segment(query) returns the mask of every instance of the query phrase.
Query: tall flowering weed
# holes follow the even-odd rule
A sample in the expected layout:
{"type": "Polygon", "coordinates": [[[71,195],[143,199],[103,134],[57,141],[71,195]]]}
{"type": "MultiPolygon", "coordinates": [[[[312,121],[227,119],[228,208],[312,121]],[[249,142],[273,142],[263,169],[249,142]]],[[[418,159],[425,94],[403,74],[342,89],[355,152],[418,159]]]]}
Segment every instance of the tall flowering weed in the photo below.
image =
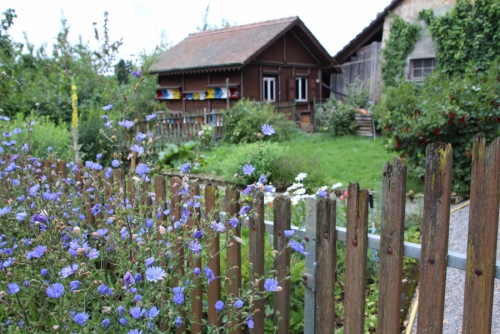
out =
{"type": "MultiPolygon", "coordinates": [[[[253,327],[252,302],[281,290],[272,272],[250,281],[248,287],[242,287],[240,296],[228,295],[214,305],[224,321],[218,330],[204,319],[194,319],[188,316],[192,308],[191,292],[200,286],[206,292],[214,280],[219,279],[223,285],[233,274],[230,267],[217,278],[209,267],[214,255],[209,253],[211,245],[219,234],[224,233],[226,237],[220,252],[243,240],[234,233],[246,217],[254,214],[254,198],[260,192],[272,195],[274,188],[266,183],[265,176],[251,186],[242,200],[240,213],[221,222],[217,213],[223,209],[217,208],[211,212],[203,212],[204,198],[194,193],[188,161],[181,169],[183,176],[173,187],[173,191],[162,198],[156,197],[157,190],[150,185],[154,169],[148,158],[156,136],[150,132],[132,137],[135,142],[130,152],[116,153],[110,165],[102,165],[98,156],[79,165],[60,161],[49,150],[47,163],[37,158],[29,135],[18,141],[16,136],[21,133],[30,133],[35,125],[29,120],[20,128],[11,128],[8,117],[0,117],[0,131],[4,136],[0,152],[0,238],[0,332],[33,332],[86,333],[100,332],[121,333],[168,333],[183,326],[188,330],[195,323],[203,324],[210,331],[228,331],[237,326],[253,327]],[[136,166],[135,170],[124,170],[121,181],[118,170],[128,158],[136,166]],[[178,206],[171,207],[166,199],[179,198],[178,206]],[[257,287],[267,283],[264,293],[257,287]],[[67,174],[60,171],[64,166],[67,174]]],[[[134,122],[124,119],[117,125],[120,129],[129,127],[134,122]]],[[[125,147],[113,137],[105,137],[111,145],[125,147]]],[[[114,130],[112,125],[103,116],[103,128],[114,130]]],[[[272,135],[272,126],[266,125],[266,135],[272,135]]],[[[149,122],[156,122],[156,117],[149,117],[149,122]]],[[[303,250],[295,245],[297,252],[303,250]]]]}

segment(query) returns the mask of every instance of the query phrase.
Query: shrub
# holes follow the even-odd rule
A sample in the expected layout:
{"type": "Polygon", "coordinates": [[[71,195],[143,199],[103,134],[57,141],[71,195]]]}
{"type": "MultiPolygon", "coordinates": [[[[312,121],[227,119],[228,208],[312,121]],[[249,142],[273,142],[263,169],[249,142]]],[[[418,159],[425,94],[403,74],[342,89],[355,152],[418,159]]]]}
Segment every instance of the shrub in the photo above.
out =
{"type": "Polygon", "coordinates": [[[439,141],[451,144],[454,149],[453,166],[453,190],[461,192],[468,192],[470,179],[472,139],[476,134],[480,134],[490,141],[500,135],[500,87],[497,82],[500,77],[500,70],[497,62],[486,72],[477,71],[471,66],[464,75],[458,74],[450,77],[441,73],[436,73],[432,77],[428,77],[423,85],[417,85],[410,83],[402,84],[398,87],[387,89],[380,104],[376,108],[376,114],[379,127],[388,138],[387,147],[405,157],[411,167],[409,170],[419,177],[424,177],[425,159],[425,150],[428,143],[439,141]]]}
{"type": "Polygon", "coordinates": [[[262,105],[253,101],[244,99],[237,102],[234,107],[225,114],[225,132],[223,140],[229,143],[249,143],[256,142],[259,138],[255,135],[262,132],[261,128],[263,124],[271,124],[274,128],[276,132],[273,136],[273,141],[280,141],[289,139],[294,131],[297,131],[294,123],[288,120],[284,114],[276,112],[272,104],[266,104],[262,105]]]}
{"type": "Polygon", "coordinates": [[[235,179],[235,183],[239,185],[245,186],[257,181],[262,174],[266,175],[268,179],[278,190],[282,190],[290,186],[296,175],[301,172],[305,172],[309,175],[305,183],[306,187],[311,189],[317,186],[322,178],[320,172],[314,167],[318,165],[313,160],[308,164],[301,161],[297,156],[275,143],[268,143],[258,149],[258,144],[249,145],[235,153],[233,157],[221,169],[226,170],[225,176],[230,179],[235,173],[243,177],[235,179]],[[244,175],[242,169],[246,164],[251,164],[256,170],[250,175],[244,175]]]}
{"type": "Polygon", "coordinates": [[[361,108],[366,108],[369,100],[368,91],[363,85],[362,81],[356,77],[356,81],[346,89],[346,95],[343,101],[339,100],[332,94],[326,102],[316,107],[316,116],[321,123],[320,131],[330,133],[334,135],[342,135],[355,134],[356,127],[355,116],[357,111],[361,108]]]}
{"type": "Polygon", "coordinates": [[[71,132],[66,124],[60,122],[60,125],[56,125],[48,116],[40,116],[32,112],[30,116],[25,119],[23,114],[17,114],[16,116],[12,121],[12,128],[23,128],[23,130],[18,136],[16,140],[20,142],[26,141],[29,137],[31,146],[30,151],[41,157],[46,157],[49,152],[50,151],[55,154],[61,159],[68,161],[74,159],[74,153],[72,147],[72,137],[71,132]],[[29,125],[29,122],[34,122],[35,124],[29,125]]]}
{"type": "MultiPolygon", "coordinates": [[[[80,153],[80,157],[82,161],[95,159],[97,154],[103,154],[103,158],[102,162],[106,164],[110,161],[115,147],[105,140],[105,139],[101,134],[101,132],[105,133],[109,138],[113,135],[110,130],[103,127],[104,122],[97,110],[90,108],[89,114],[87,115],[87,119],[79,122],[78,133],[78,141],[80,153]]],[[[120,131],[115,133],[120,137],[120,131]]]]}

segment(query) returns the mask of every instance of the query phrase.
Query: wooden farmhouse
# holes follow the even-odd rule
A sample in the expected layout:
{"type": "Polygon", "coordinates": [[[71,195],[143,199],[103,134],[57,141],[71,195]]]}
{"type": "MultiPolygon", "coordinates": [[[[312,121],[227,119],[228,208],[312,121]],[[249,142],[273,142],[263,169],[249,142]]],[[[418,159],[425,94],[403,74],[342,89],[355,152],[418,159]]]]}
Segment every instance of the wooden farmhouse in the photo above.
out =
{"type": "Polygon", "coordinates": [[[193,33],[176,45],[162,54],[152,66],[151,73],[157,74],[160,87],[157,91],[157,100],[162,101],[171,112],[189,112],[224,109],[233,105],[240,99],[244,98],[257,101],[273,103],[277,106],[294,104],[295,108],[290,109],[289,118],[299,122],[305,129],[312,126],[315,99],[329,96],[329,91],[322,87],[323,80],[330,81],[330,73],[336,70],[334,60],[298,17],[291,17],[264,22],[193,33]]]}
{"type": "Polygon", "coordinates": [[[376,102],[381,92],[381,66],[382,56],[381,51],[384,46],[384,42],[389,38],[390,32],[391,14],[396,15],[409,22],[422,24],[421,36],[417,42],[414,49],[407,57],[405,68],[405,79],[409,81],[421,81],[436,68],[435,55],[435,45],[431,37],[427,32],[427,28],[423,21],[418,19],[419,12],[424,9],[433,9],[435,16],[443,15],[455,5],[456,0],[393,0],[373,21],[335,55],[334,59],[340,64],[342,69],[341,73],[332,73],[329,84],[333,90],[341,93],[359,77],[370,93],[370,101],[376,102]]]}

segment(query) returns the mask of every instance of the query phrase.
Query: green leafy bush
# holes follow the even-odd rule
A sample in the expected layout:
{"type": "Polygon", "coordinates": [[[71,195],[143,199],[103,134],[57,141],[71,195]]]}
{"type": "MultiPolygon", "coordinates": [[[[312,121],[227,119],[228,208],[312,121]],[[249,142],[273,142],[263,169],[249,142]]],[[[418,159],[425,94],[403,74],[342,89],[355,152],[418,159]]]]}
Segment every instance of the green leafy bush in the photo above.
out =
{"type": "Polygon", "coordinates": [[[104,127],[104,122],[99,113],[94,108],[90,108],[90,111],[86,115],[88,119],[79,121],[78,134],[78,139],[80,154],[80,158],[83,160],[89,160],[93,161],[98,153],[103,154],[102,162],[106,163],[110,162],[114,150],[117,149],[100,133],[103,132],[109,138],[114,134],[119,138],[120,132],[112,133],[104,127]]]}
{"type": "MultiPolygon", "coordinates": [[[[223,141],[230,143],[251,143],[259,140],[257,134],[262,132],[261,128],[263,124],[267,124],[272,125],[276,133],[272,136],[274,141],[280,141],[289,139],[294,132],[297,131],[295,124],[287,119],[285,115],[276,112],[272,104],[266,104],[262,105],[254,101],[244,99],[237,102],[234,107],[225,114],[225,131],[223,141]]],[[[263,139],[268,141],[268,138],[263,139]]]]}
{"type": "Polygon", "coordinates": [[[306,187],[313,188],[323,179],[320,173],[315,166],[317,166],[317,161],[311,161],[307,164],[303,162],[286,148],[280,146],[276,143],[267,143],[264,145],[260,144],[255,144],[249,145],[235,153],[224,165],[221,169],[225,176],[229,178],[236,174],[243,175],[242,177],[234,180],[236,184],[244,186],[256,182],[261,174],[267,175],[270,182],[278,189],[284,189],[291,185],[296,175],[303,171],[309,174],[305,183],[306,187]],[[250,175],[244,175],[242,169],[249,162],[256,170],[250,175]],[[263,145],[257,149],[257,145],[263,145]]]}
{"type": "Polygon", "coordinates": [[[500,135],[500,87],[499,82],[500,70],[496,62],[488,72],[477,71],[471,66],[463,75],[457,74],[450,77],[441,73],[428,77],[425,83],[421,86],[408,83],[386,90],[385,95],[376,112],[379,127],[388,138],[387,147],[405,157],[410,166],[409,171],[420,177],[424,177],[425,159],[425,150],[428,143],[440,141],[451,144],[454,149],[453,162],[453,190],[460,192],[468,192],[470,182],[472,138],[477,134],[481,134],[490,142],[500,135]]]}
{"type": "Polygon", "coordinates": [[[49,151],[57,155],[58,158],[69,161],[74,159],[74,152],[72,148],[72,137],[70,129],[63,123],[57,126],[48,116],[38,116],[33,112],[26,118],[30,122],[35,121],[36,126],[30,126],[25,119],[23,114],[17,114],[15,118],[12,121],[13,128],[20,128],[24,130],[18,135],[18,141],[25,141],[29,136],[28,132],[31,132],[30,141],[31,139],[31,151],[42,157],[46,157],[49,151]]]}
{"type": "Polygon", "coordinates": [[[169,143],[165,147],[158,155],[158,162],[164,166],[170,168],[175,168],[181,165],[186,162],[191,161],[195,162],[194,166],[191,166],[192,170],[196,172],[200,165],[204,163],[205,159],[204,155],[197,154],[196,150],[200,142],[193,141],[189,141],[178,144],[169,143]]]}
{"type": "Polygon", "coordinates": [[[459,0],[454,8],[443,16],[435,17],[431,10],[424,10],[418,16],[429,25],[429,31],[437,45],[436,58],[439,70],[420,83],[400,82],[392,87],[386,85],[375,113],[379,127],[388,138],[387,146],[389,150],[398,152],[407,159],[410,171],[418,177],[424,177],[425,153],[427,143],[439,141],[451,144],[454,149],[453,166],[453,190],[460,192],[469,192],[472,141],[475,135],[480,134],[490,141],[500,135],[500,88],[498,83],[500,78],[500,49],[497,44],[500,37],[497,27],[500,19],[500,7],[496,0],[479,0],[472,4],[468,1],[459,0]]]}
{"type": "Polygon", "coordinates": [[[357,77],[356,81],[346,89],[346,95],[343,101],[339,100],[332,94],[326,102],[316,107],[316,116],[321,124],[320,131],[330,133],[334,135],[342,135],[355,134],[356,127],[355,116],[357,111],[361,108],[366,108],[369,100],[368,90],[363,86],[363,82],[357,77]]]}

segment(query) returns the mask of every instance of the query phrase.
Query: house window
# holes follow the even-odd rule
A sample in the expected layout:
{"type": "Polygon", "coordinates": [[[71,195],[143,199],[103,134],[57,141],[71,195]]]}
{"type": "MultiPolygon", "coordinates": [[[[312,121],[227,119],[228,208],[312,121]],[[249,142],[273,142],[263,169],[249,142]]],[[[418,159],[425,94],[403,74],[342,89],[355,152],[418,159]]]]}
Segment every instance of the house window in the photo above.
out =
{"type": "Polygon", "coordinates": [[[307,101],[307,78],[296,78],[296,100],[299,101],[307,101]]]}
{"type": "Polygon", "coordinates": [[[432,73],[436,69],[435,58],[426,58],[424,59],[414,59],[410,60],[410,79],[424,79],[427,75],[432,73]]]}
{"type": "Polygon", "coordinates": [[[275,78],[269,77],[264,77],[263,80],[263,100],[265,101],[274,102],[275,100],[275,78]]]}

